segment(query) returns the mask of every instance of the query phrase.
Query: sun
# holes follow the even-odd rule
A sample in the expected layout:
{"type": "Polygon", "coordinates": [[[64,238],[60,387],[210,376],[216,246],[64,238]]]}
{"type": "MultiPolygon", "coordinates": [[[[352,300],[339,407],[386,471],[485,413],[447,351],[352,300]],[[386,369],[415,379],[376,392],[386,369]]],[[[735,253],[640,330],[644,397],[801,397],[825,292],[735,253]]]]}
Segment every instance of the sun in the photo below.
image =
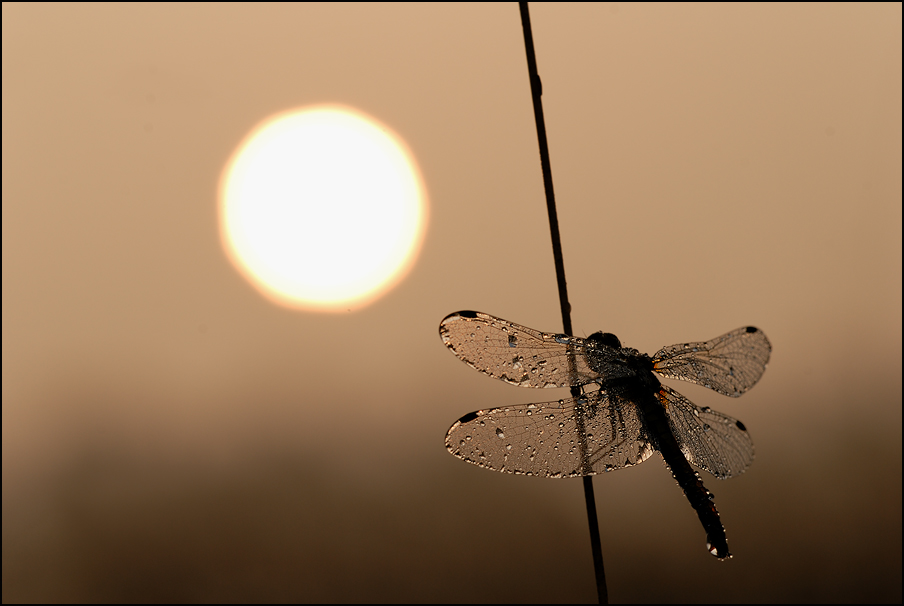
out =
{"type": "Polygon", "coordinates": [[[240,272],[269,300],[287,307],[324,311],[342,311],[367,305],[396,285],[409,271],[419,251],[426,225],[426,194],[414,158],[403,141],[386,126],[356,110],[334,105],[301,108],[271,116],[253,129],[229,159],[221,177],[219,200],[221,240],[230,259],[240,272]]]}

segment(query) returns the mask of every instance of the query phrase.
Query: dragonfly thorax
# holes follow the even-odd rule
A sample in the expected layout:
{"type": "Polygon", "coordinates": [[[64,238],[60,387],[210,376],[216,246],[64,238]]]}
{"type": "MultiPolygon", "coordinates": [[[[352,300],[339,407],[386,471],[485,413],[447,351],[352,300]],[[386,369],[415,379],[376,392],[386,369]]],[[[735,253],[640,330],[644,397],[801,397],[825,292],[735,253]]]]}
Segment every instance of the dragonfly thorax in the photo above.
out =
{"type": "Polygon", "coordinates": [[[627,380],[637,382],[639,377],[647,375],[653,379],[653,367],[651,358],[635,349],[622,347],[618,338],[613,334],[609,333],[597,332],[585,339],[587,346],[585,350],[586,362],[592,372],[598,375],[598,379],[593,381],[600,384],[601,388],[606,389],[613,382],[621,383],[627,380]]]}

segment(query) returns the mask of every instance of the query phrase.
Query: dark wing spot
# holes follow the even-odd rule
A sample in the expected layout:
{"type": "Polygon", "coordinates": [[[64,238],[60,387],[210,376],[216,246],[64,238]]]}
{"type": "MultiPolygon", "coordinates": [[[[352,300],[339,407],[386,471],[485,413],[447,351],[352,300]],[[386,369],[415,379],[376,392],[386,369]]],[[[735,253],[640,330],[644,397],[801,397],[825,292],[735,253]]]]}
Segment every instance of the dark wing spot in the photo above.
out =
{"type": "Polygon", "coordinates": [[[744,424],[740,421],[736,421],[736,424],[739,429],[746,432],[746,428],[744,424]]]}
{"type": "Polygon", "coordinates": [[[478,417],[478,412],[475,411],[467,414],[460,418],[459,421],[461,423],[466,423],[475,419],[478,417]]]}
{"type": "Polygon", "coordinates": [[[749,333],[753,333],[758,332],[758,329],[755,327],[750,326],[746,327],[746,332],[749,333]]]}
{"type": "MultiPolygon", "coordinates": [[[[469,310],[461,311],[451,315],[457,315],[466,318],[474,319],[477,318],[477,312],[469,310]]],[[[757,329],[753,329],[754,331],[757,329]]]]}

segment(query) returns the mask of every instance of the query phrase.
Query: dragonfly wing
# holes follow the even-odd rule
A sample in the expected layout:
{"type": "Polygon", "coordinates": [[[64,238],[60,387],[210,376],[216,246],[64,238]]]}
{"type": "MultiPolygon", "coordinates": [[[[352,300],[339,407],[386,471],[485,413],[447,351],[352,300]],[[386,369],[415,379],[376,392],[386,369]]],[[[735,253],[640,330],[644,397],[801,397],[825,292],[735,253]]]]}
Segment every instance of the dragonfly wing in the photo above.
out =
{"type": "Polygon", "coordinates": [[[764,373],[771,351],[771,345],[763,332],[755,327],[744,327],[706,342],[677,344],[662,349],[653,356],[654,369],[657,373],[667,378],[683,380],[702,385],[725,395],[737,397],[752,387],[764,373]]]}
{"type": "Polygon", "coordinates": [[[699,407],[677,392],[663,385],[659,393],[660,400],[666,409],[671,429],[685,458],[694,465],[710,473],[719,479],[726,479],[743,473],[750,465],[755,457],[753,443],[742,422],[706,407],[699,407]]]}
{"type": "Polygon", "coordinates": [[[448,315],[440,324],[440,335],[445,345],[459,358],[474,368],[490,376],[519,386],[543,388],[577,386],[596,380],[600,376],[587,363],[586,349],[595,347],[583,339],[538,331],[479,312],[461,311],[448,315]]]}
{"type": "Polygon", "coordinates": [[[449,429],[446,438],[446,446],[450,453],[467,462],[496,471],[545,477],[570,477],[596,474],[637,464],[649,458],[654,451],[651,440],[634,404],[621,400],[615,405],[603,391],[594,391],[581,397],[549,402],[481,410],[464,416],[449,429]]]}

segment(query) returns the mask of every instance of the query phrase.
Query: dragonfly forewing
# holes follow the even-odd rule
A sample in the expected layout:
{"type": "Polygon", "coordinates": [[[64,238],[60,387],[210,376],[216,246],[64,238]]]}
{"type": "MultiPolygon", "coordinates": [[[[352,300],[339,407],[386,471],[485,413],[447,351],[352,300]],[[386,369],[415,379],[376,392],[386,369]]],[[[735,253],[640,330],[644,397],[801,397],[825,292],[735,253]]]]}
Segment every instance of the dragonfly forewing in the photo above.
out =
{"type": "Polygon", "coordinates": [[[599,374],[587,362],[586,348],[592,346],[582,339],[559,334],[541,332],[479,312],[461,311],[449,315],[441,322],[439,331],[444,344],[458,357],[472,367],[488,375],[512,384],[527,387],[547,388],[577,386],[599,380],[599,374]]]}
{"type": "Polygon", "coordinates": [[[568,477],[597,474],[638,464],[651,456],[654,451],[653,443],[635,405],[625,400],[612,401],[604,391],[593,391],[581,397],[543,403],[505,407],[477,411],[464,416],[451,427],[446,436],[446,448],[454,455],[468,462],[496,471],[544,477],[568,477]]]}
{"type": "Polygon", "coordinates": [[[686,343],[664,347],[653,356],[653,369],[660,375],[667,378],[682,380],[702,385],[727,396],[738,397],[753,386],[763,375],[771,353],[771,345],[763,332],[755,327],[743,327],[706,342],[686,343]]]}

